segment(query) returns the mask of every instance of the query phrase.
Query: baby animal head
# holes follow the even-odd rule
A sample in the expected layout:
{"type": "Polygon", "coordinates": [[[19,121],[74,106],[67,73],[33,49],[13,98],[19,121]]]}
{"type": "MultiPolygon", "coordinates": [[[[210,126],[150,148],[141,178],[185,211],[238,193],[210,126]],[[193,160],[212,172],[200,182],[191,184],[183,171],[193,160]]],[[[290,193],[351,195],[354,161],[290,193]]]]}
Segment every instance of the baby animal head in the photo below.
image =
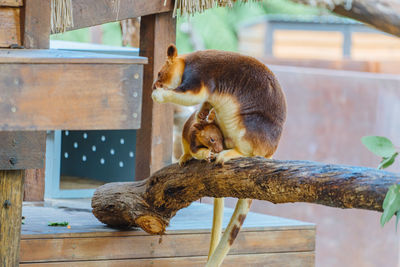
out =
{"type": "Polygon", "coordinates": [[[200,143],[206,147],[208,147],[212,152],[217,153],[222,152],[223,148],[224,139],[220,129],[215,122],[215,112],[213,108],[205,119],[201,119],[193,125],[198,131],[196,136],[200,143]]]}
{"type": "Polygon", "coordinates": [[[183,58],[178,56],[177,48],[172,43],[167,50],[167,59],[158,74],[157,78],[153,84],[153,90],[160,88],[167,89],[174,89],[179,86],[182,80],[182,77],[185,65],[185,62],[183,58]]]}

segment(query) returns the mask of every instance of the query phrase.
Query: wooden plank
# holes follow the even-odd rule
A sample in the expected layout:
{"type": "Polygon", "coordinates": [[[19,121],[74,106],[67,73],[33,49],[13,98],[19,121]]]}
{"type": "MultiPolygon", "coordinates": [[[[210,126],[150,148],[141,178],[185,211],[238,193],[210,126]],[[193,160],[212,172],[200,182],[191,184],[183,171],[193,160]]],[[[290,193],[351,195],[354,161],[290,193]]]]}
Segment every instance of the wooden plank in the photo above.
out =
{"type": "Polygon", "coordinates": [[[142,65],[76,64],[38,64],[34,66],[27,64],[0,64],[0,115],[0,130],[22,130],[83,129],[136,129],[140,127],[142,65]]]}
{"type": "Polygon", "coordinates": [[[15,7],[22,6],[23,4],[23,0],[0,0],[0,7],[3,6],[10,6],[15,7]]]}
{"type": "MultiPolygon", "coordinates": [[[[46,207],[27,205],[24,207],[23,214],[27,219],[22,228],[22,239],[41,239],[64,238],[106,237],[116,237],[149,236],[144,231],[134,228],[129,231],[122,231],[112,228],[106,227],[95,218],[91,211],[91,205],[90,201],[84,201],[80,200],[72,206],[71,201],[59,200],[53,200],[46,207]],[[71,228],[59,227],[48,227],[47,221],[65,221],[66,215],[71,228]]],[[[166,235],[199,234],[210,234],[210,230],[212,223],[213,206],[211,205],[194,202],[188,207],[179,211],[171,221],[167,228],[166,235]]],[[[247,216],[241,232],[256,232],[294,230],[315,230],[315,225],[308,223],[272,216],[250,212],[247,216]]],[[[223,227],[227,226],[234,209],[224,208],[223,227]]],[[[158,236],[153,236],[154,241],[158,241],[158,236]]]]}
{"type": "Polygon", "coordinates": [[[23,49],[19,50],[13,49],[2,49],[0,52],[0,64],[24,63],[25,64],[147,64],[147,59],[143,57],[114,55],[110,54],[95,53],[49,49],[23,49]]]}
{"type": "Polygon", "coordinates": [[[0,48],[9,47],[12,45],[16,45],[21,46],[20,20],[20,9],[16,8],[0,7],[0,48]]]}
{"type": "Polygon", "coordinates": [[[24,171],[0,171],[0,262],[1,266],[18,266],[19,259],[20,231],[21,227],[23,184],[24,171]]]}
{"type": "Polygon", "coordinates": [[[50,26],[50,19],[51,15],[50,8],[50,0],[27,0],[23,8],[22,18],[23,30],[23,43],[24,47],[29,49],[36,48],[43,48],[41,49],[49,48],[50,26]]]}
{"type": "MultiPolygon", "coordinates": [[[[42,201],[44,200],[45,180],[45,170],[46,169],[43,168],[39,169],[30,169],[25,171],[24,195],[23,201],[42,201]]],[[[45,148],[45,145],[41,147],[45,148]]]]}
{"type": "Polygon", "coordinates": [[[176,21],[170,12],[160,14],[147,16],[141,18],[140,40],[140,55],[148,58],[149,64],[144,67],[143,88],[142,128],[137,133],[137,139],[135,177],[138,180],[147,178],[150,174],[171,162],[172,154],[173,132],[173,113],[172,106],[168,104],[161,104],[153,103],[151,98],[152,88],[152,84],[159,70],[164,63],[167,46],[171,43],[175,43],[176,21]]]}
{"type": "Polygon", "coordinates": [[[42,168],[44,163],[45,153],[45,135],[41,132],[0,132],[0,170],[13,170],[35,168],[42,168]]]}
{"type": "MultiPolygon", "coordinates": [[[[155,266],[166,267],[183,267],[190,266],[194,267],[199,266],[199,267],[204,266],[207,260],[207,256],[202,256],[198,257],[185,257],[138,259],[115,260],[93,261],[83,261],[44,263],[23,263],[19,266],[28,267],[36,267],[40,266],[47,267],[67,267],[71,266],[80,267],[106,267],[129,266],[134,266],[151,267],[155,266]]],[[[305,267],[313,267],[315,260],[315,252],[290,252],[288,253],[280,253],[274,254],[270,253],[254,254],[228,255],[224,260],[222,266],[226,266],[245,267],[249,266],[256,267],[260,266],[277,267],[296,267],[300,266],[305,267]]]]}
{"type": "MultiPolygon", "coordinates": [[[[115,259],[138,258],[171,257],[196,256],[206,256],[208,252],[210,234],[184,234],[182,235],[164,235],[160,244],[158,241],[160,237],[152,236],[112,237],[62,238],[44,239],[25,239],[21,240],[21,262],[36,262],[59,261],[82,260],[96,260],[115,259]]],[[[230,250],[230,254],[269,253],[300,251],[313,251],[315,246],[314,240],[316,235],[314,230],[283,230],[285,231],[245,232],[241,232],[238,236],[237,240],[230,250]]]]}
{"type": "MultiPolygon", "coordinates": [[[[25,48],[32,49],[44,49],[49,48],[50,28],[50,19],[51,15],[50,4],[50,0],[30,0],[25,2],[25,6],[23,7],[21,16],[22,20],[22,41],[25,48]]],[[[44,182],[45,168],[41,169],[29,169],[25,171],[25,179],[24,200],[29,201],[40,201],[44,199],[44,182]]],[[[42,132],[43,139],[46,137],[46,133],[42,132]]],[[[45,145],[43,145],[41,149],[45,150],[45,145]]],[[[25,158],[30,157],[29,155],[24,155],[25,158]]]]}
{"type": "Polygon", "coordinates": [[[73,14],[74,26],[67,30],[71,30],[88,27],[115,21],[118,21],[130,18],[146,16],[147,15],[166,12],[173,10],[174,1],[170,0],[163,1],[155,0],[149,0],[145,1],[141,0],[120,0],[116,1],[112,0],[72,0],[73,6],[73,14]]]}
{"type": "MultiPolygon", "coordinates": [[[[202,256],[207,256],[212,216],[212,205],[193,203],[187,208],[179,211],[172,221],[159,245],[160,236],[151,236],[141,230],[120,231],[106,227],[96,220],[91,212],[89,201],[82,201],[75,202],[63,200],[56,200],[41,207],[28,204],[24,207],[23,214],[26,218],[25,223],[22,227],[22,236],[21,257],[26,260],[22,263],[55,262],[63,258],[70,266],[81,260],[90,261],[101,264],[110,263],[114,260],[127,259],[155,259],[159,257],[185,257],[193,255],[202,256]],[[63,221],[67,219],[72,228],[47,226],[48,221],[63,221]]],[[[313,252],[315,245],[315,226],[308,223],[250,212],[246,220],[233,249],[232,254],[272,253],[286,251],[302,251],[313,252]]],[[[224,220],[223,225],[225,228],[234,210],[227,207],[224,211],[224,220]]]]}

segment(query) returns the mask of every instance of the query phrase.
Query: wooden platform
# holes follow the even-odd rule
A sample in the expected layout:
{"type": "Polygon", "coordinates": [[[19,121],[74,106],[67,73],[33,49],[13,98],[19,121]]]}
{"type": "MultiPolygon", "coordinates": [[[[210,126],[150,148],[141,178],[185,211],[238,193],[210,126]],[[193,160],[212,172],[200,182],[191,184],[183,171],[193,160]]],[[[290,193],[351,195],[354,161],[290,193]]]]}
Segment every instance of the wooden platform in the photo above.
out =
{"type": "MultiPolygon", "coordinates": [[[[166,234],[161,238],[157,236],[151,236],[141,230],[121,231],[109,228],[97,221],[91,212],[89,199],[85,202],[79,201],[48,202],[41,206],[35,206],[31,204],[24,204],[23,214],[26,218],[22,229],[21,252],[21,266],[58,266],[191,266],[204,266],[209,244],[212,210],[212,206],[207,204],[194,203],[189,207],[179,212],[172,220],[166,234]],[[59,222],[67,220],[72,228],[46,226],[50,222],[59,222]]],[[[244,224],[244,227],[222,266],[314,266],[315,228],[313,224],[271,216],[250,213],[244,224]]],[[[224,218],[226,226],[233,209],[226,209],[224,218]]]]}

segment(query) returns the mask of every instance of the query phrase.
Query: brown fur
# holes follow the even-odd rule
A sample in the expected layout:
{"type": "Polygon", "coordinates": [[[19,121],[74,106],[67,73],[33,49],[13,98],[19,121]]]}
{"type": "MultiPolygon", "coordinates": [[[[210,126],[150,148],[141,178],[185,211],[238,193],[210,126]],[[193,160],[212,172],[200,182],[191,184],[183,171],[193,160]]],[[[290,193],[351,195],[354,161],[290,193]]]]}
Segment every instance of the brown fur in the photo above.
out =
{"type": "Polygon", "coordinates": [[[274,74],[263,64],[254,58],[230,52],[212,50],[200,51],[181,56],[175,56],[175,47],[171,45],[168,49],[168,60],[161,70],[158,78],[153,87],[160,92],[152,92],[163,96],[159,98],[153,97],[161,102],[172,102],[185,105],[191,105],[208,101],[215,108],[217,115],[217,122],[221,129],[226,140],[225,145],[229,148],[235,148],[231,151],[223,151],[228,159],[242,155],[247,156],[259,156],[270,157],[275,151],[279,142],[286,116],[286,102],[284,94],[274,74]],[[172,86],[171,81],[180,81],[178,86],[172,86]],[[174,88],[171,92],[159,88],[169,89],[174,88]]]}
{"type": "Polygon", "coordinates": [[[221,132],[218,126],[214,120],[215,113],[213,111],[205,113],[202,109],[200,112],[194,112],[189,118],[186,122],[183,128],[182,137],[183,154],[180,160],[181,165],[191,158],[211,160],[212,157],[223,150],[223,137],[221,132]],[[202,148],[205,153],[198,153],[202,148]],[[205,158],[204,155],[208,155],[205,158]]]}

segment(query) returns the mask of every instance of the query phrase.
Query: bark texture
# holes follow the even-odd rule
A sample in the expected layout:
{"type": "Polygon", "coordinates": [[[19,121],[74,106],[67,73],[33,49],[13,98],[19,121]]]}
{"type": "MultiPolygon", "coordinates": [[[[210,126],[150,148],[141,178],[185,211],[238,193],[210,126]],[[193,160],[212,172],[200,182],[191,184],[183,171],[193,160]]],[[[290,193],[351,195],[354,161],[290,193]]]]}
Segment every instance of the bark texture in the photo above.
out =
{"type": "Polygon", "coordinates": [[[400,37],[400,1],[396,0],[332,0],[328,1],[324,0],[293,0],[291,1],[309,5],[315,5],[331,9],[334,13],[360,21],[387,33],[400,37]]]}
{"type": "Polygon", "coordinates": [[[224,197],[230,197],[256,199],[269,201],[273,203],[306,202],[341,208],[354,208],[381,211],[383,199],[390,185],[400,182],[400,174],[391,173],[370,168],[336,165],[330,165],[306,161],[290,161],[270,160],[263,158],[239,158],[227,162],[224,166],[220,166],[199,161],[191,161],[184,168],[174,164],[161,169],[145,180],[137,182],[113,183],[105,184],[97,189],[92,199],[93,214],[102,222],[114,227],[124,227],[138,226],[151,234],[163,234],[171,218],[175,215],[177,211],[204,196],[219,198],[224,197]]]}

